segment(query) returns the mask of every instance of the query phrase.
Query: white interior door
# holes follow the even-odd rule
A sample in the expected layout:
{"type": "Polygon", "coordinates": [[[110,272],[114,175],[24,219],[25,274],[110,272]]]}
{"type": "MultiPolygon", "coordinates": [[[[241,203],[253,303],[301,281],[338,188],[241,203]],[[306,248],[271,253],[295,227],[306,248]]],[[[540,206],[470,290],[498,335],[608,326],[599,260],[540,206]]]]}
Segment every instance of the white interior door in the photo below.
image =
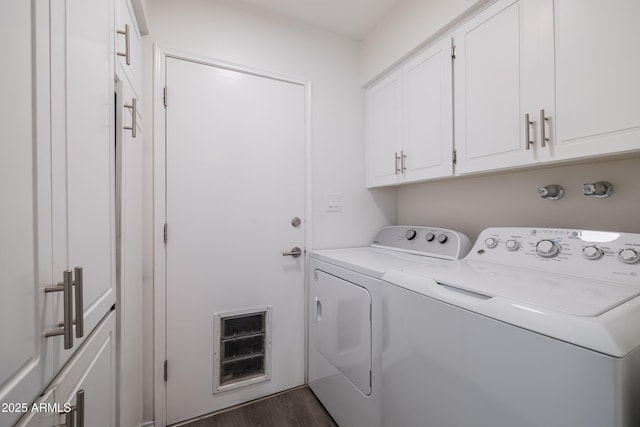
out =
{"type": "Polygon", "coordinates": [[[166,83],[168,90],[168,105],[166,109],[166,207],[167,235],[166,254],[167,414],[167,423],[170,424],[302,384],[304,379],[304,257],[283,256],[283,252],[296,247],[304,248],[304,224],[292,226],[292,217],[304,218],[304,166],[306,89],[304,85],[244,72],[168,57],[166,64],[166,83]],[[233,390],[214,394],[214,316],[218,313],[271,306],[271,367],[269,380],[233,390]]]}

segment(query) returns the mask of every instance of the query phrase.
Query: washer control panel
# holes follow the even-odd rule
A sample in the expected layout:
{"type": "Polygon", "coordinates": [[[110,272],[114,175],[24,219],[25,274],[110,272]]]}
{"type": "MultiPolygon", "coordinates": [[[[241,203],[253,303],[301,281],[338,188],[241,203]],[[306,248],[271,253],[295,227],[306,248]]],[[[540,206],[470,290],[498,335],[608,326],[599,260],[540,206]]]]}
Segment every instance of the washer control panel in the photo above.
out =
{"type": "Polygon", "coordinates": [[[569,229],[529,228],[488,228],[481,233],[466,260],[478,260],[516,266],[613,281],[626,281],[640,285],[640,234],[569,229]]]}
{"type": "Polygon", "coordinates": [[[392,226],[381,229],[375,237],[371,244],[372,247],[376,247],[401,251],[415,254],[447,259],[459,259],[465,256],[471,248],[471,243],[467,236],[459,232],[441,228],[413,226],[392,226]]]}

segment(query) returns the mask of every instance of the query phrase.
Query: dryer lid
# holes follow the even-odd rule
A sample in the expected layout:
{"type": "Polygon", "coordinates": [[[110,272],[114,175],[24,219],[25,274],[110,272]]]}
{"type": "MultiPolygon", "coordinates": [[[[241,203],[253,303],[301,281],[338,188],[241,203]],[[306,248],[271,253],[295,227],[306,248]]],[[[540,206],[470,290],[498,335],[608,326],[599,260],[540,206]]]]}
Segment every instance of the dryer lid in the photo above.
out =
{"type": "Polygon", "coordinates": [[[417,263],[431,262],[436,261],[432,258],[425,256],[410,254],[392,250],[370,247],[363,247],[359,248],[354,248],[319,250],[310,252],[311,257],[375,278],[381,278],[383,274],[387,271],[400,268],[417,263]]]}

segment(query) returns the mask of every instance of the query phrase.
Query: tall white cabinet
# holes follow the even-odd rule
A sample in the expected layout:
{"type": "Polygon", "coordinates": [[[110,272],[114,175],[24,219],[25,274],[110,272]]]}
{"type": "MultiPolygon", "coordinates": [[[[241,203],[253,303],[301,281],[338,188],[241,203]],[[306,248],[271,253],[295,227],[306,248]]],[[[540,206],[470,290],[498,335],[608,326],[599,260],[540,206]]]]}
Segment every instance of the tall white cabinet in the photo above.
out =
{"type": "MultiPolygon", "coordinates": [[[[141,343],[141,298],[130,290],[131,298],[120,291],[126,281],[127,288],[141,290],[141,144],[125,136],[119,139],[121,150],[117,151],[116,136],[125,134],[126,123],[133,123],[141,136],[140,115],[132,122],[132,109],[125,106],[116,130],[116,103],[115,99],[117,54],[116,7],[112,0],[7,0],[0,5],[0,45],[11,60],[11,65],[0,69],[0,87],[7,100],[0,109],[0,126],[3,136],[0,146],[0,198],[4,201],[0,226],[0,262],[2,298],[0,302],[0,338],[4,345],[0,357],[0,425],[54,426],[73,418],[75,425],[133,426],[141,424],[142,398],[141,350],[124,353],[120,334],[141,343]],[[137,408],[118,411],[117,387],[127,387],[128,404],[137,408]],[[125,368],[138,374],[141,380],[124,383],[125,368]],[[126,250],[127,263],[119,259],[126,250]],[[128,414],[121,423],[118,415],[128,414]],[[114,311],[118,297],[118,314],[114,311]]],[[[123,97],[140,98],[129,86],[121,91],[123,97]]],[[[139,34],[133,26],[134,42],[139,43],[139,34]]]]}
{"type": "Polygon", "coordinates": [[[116,0],[116,25],[115,77],[117,84],[117,103],[116,148],[118,169],[116,185],[119,196],[117,205],[119,248],[117,271],[118,276],[117,313],[117,380],[119,393],[117,400],[117,414],[119,425],[123,427],[139,426],[143,420],[143,384],[142,279],[142,129],[140,65],[140,34],[130,0],[116,0]]]}
{"type": "Polygon", "coordinates": [[[7,0],[1,5],[0,22],[0,47],[11,61],[11,66],[0,67],[0,90],[6,100],[0,104],[0,198],[2,202],[0,228],[0,291],[0,339],[2,346],[0,353],[0,403],[13,405],[0,412],[0,426],[11,426],[25,411],[14,404],[30,403],[53,377],[52,339],[44,336],[46,331],[59,329],[53,312],[54,304],[52,292],[46,295],[44,289],[53,284],[51,226],[50,128],[48,84],[48,2],[29,2],[21,0],[7,0]]]}

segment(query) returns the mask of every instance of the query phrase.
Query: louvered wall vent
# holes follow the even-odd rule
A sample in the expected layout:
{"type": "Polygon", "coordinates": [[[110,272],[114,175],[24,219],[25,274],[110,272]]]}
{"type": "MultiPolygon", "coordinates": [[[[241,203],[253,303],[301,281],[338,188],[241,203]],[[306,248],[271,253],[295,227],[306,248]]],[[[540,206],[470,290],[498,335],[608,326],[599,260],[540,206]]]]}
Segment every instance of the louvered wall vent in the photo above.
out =
{"type": "Polygon", "coordinates": [[[270,375],[270,307],[262,307],[253,309],[215,314],[214,325],[215,330],[214,373],[214,385],[213,392],[216,393],[241,387],[268,380],[270,375]]]}

